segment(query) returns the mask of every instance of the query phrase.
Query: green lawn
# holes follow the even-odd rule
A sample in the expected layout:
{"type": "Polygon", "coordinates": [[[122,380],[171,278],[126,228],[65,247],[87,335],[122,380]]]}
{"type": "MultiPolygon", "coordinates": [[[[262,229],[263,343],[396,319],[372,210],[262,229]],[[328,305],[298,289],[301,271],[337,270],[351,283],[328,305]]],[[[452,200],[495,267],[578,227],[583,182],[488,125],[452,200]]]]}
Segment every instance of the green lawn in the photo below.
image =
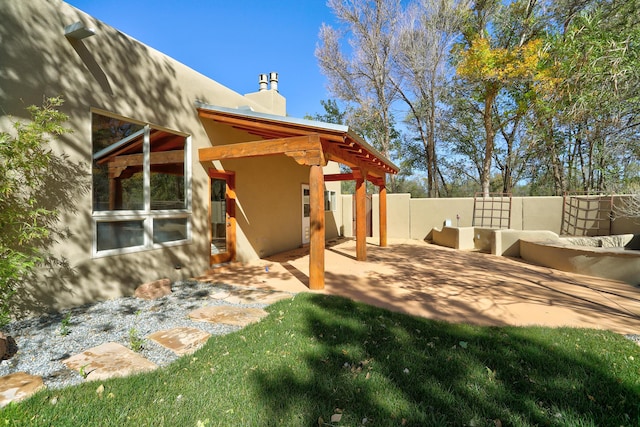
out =
{"type": "Polygon", "coordinates": [[[302,294],[268,307],[271,316],[234,334],[212,338],[202,350],[154,373],[87,384],[62,390],[41,392],[21,404],[11,404],[0,411],[0,425],[67,426],[256,426],[279,425],[304,426],[322,425],[505,426],[640,426],[640,346],[616,334],[604,331],[577,329],[475,327],[437,322],[394,313],[340,298],[311,294],[302,294]],[[103,384],[104,390],[100,395],[95,391],[103,384]]]}

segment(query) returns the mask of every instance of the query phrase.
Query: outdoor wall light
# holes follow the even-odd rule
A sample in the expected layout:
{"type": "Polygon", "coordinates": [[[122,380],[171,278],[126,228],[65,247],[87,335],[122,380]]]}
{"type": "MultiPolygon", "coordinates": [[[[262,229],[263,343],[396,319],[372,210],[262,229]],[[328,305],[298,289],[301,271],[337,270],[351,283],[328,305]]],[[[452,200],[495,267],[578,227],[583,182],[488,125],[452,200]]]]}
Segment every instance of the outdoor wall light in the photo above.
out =
{"type": "Polygon", "coordinates": [[[72,39],[79,40],[95,35],[95,28],[89,28],[82,22],[79,21],[64,27],[65,33],[65,37],[72,39]]]}

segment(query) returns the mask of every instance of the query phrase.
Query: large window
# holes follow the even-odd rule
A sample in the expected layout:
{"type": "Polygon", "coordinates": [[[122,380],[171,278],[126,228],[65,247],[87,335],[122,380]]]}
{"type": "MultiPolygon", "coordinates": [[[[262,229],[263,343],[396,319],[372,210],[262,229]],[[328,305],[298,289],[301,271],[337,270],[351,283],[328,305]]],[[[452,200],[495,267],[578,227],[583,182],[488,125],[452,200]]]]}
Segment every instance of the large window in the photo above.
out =
{"type": "Polygon", "coordinates": [[[183,243],[190,239],[190,190],[189,137],[135,122],[94,113],[92,117],[93,190],[93,216],[95,225],[94,252],[100,254],[122,253],[163,246],[168,244],[183,243]]]}

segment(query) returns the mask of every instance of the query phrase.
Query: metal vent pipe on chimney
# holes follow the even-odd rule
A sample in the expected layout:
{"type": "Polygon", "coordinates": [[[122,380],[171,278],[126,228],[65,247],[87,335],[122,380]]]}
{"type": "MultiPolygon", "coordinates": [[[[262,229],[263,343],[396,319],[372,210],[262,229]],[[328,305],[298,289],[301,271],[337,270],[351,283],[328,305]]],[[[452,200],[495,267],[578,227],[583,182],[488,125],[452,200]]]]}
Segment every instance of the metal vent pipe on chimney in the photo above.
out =
{"type": "Polygon", "coordinates": [[[271,72],[270,75],[270,89],[273,90],[278,91],[278,73],[276,72],[271,72]]]}
{"type": "Polygon", "coordinates": [[[262,91],[267,90],[268,86],[268,79],[267,74],[259,74],[259,91],[262,91]]]}

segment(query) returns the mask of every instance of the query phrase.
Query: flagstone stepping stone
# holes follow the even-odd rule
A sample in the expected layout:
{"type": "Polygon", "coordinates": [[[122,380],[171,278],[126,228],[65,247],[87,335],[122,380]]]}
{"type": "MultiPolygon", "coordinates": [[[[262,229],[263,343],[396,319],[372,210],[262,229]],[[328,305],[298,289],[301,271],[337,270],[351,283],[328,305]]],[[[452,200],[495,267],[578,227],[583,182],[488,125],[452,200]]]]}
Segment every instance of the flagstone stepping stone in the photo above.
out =
{"type": "Polygon", "coordinates": [[[223,300],[229,303],[236,304],[264,304],[269,305],[275,302],[292,297],[293,295],[289,293],[275,291],[248,289],[231,289],[229,290],[221,291],[211,296],[214,299],[223,300]]]}
{"type": "Polygon", "coordinates": [[[153,300],[172,294],[171,283],[170,279],[167,278],[143,284],[137,287],[134,293],[135,297],[142,299],[149,300],[153,300]]]}
{"type": "Polygon", "coordinates": [[[203,321],[213,323],[220,323],[237,326],[245,326],[249,324],[257,322],[269,314],[264,310],[256,308],[248,308],[228,306],[213,306],[209,307],[203,307],[189,313],[189,317],[193,320],[198,321],[203,321]]]}
{"type": "Polygon", "coordinates": [[[169,349],[178,355],[192,354],[205,343],[212,335],[197,328],[181,327],[168,330],[163,330],[150,334],[147,338],[156,342],[162,346],[169,349]]]}
{"type": "Polygon", "coordinates": [[[79,372],[84,372],[88,381],[98,380],[131,375],[137,373],[151,371],[159,366],[120,344],[111,342],[86,350],[79,354],[70,357],[63,362],[66,366],[79,372]]]}
{"type": "Polygon", "coordinates": [[[1,377],[0,378],[0,408],[11,402],[16,402],[25,399],[45,387],[44,385],[42,377],[28,374],[24,372],[17,372],[1,377]]]}

